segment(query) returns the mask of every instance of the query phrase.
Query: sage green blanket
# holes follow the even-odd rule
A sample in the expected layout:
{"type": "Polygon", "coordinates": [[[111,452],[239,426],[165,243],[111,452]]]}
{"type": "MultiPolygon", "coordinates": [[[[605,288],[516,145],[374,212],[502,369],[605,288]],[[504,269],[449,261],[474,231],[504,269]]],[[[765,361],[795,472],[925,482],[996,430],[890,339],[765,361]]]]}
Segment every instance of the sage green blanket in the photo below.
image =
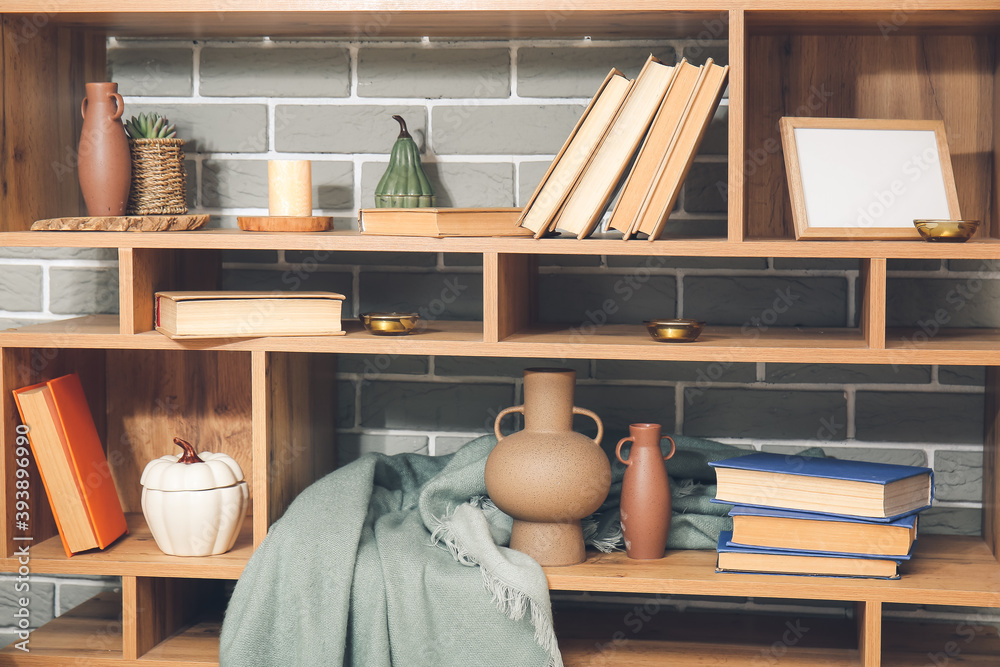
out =
{"type": "MultiPolygon", "coordinates": [[[[251,558],[236,587],[223,623],[220,650],[221,666],[326,665],[444,667],[561,665],[544,573],[532,558],[502,546],[509,542],[511,520],[488,501],[483,476],[486,458],[496,442],[492,436],[483,436],[449,456],[369,454],[315,482],[295,500],[251,558]]],[[[677,436],[678,453],[668,464],[674,491],[671,548],[714,548],[720,530],[729,527],[728,506],[712,504],[714,475],[706,462],[741,454],[742,450],[709,441],[677,436]]],[[[607,502],[585,525],[588,543],[606,550],[621,546],[618,504],[623,466],[614,463],[613,486],[607,502]]]]}

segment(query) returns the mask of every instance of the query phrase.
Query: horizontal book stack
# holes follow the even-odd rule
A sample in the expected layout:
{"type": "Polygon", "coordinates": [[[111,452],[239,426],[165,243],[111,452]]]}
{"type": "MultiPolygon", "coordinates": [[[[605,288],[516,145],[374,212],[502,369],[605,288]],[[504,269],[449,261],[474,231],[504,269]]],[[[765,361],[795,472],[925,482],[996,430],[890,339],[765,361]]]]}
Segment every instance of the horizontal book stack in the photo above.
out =
{"type": "Polygon", "coordinates": [[[931,505],[933,494],[933,473],[930,468],[767,453],[758,453],[711,463],[718,477],[716,502],[732,504],[733,531],[724,531],[719,538],[717,571],[899,579],[899,565],[910,558],[917,536],[917,514],[931,505]]]}
{"type": "Polygon", "coordinates": [[[641,234],[651,241],[660,236],[725,88],[729,67],[716,65],[711,59],[699,67],[683,60],[675,66],[667,66],[651,55],[633,82],[616,69],[610,71],[542,179],[521,215],[518,223],[538,238],[557,229],[584,239],[596,229],[610,207],[609,229],[621,231],[625,240],[641,234]]]}

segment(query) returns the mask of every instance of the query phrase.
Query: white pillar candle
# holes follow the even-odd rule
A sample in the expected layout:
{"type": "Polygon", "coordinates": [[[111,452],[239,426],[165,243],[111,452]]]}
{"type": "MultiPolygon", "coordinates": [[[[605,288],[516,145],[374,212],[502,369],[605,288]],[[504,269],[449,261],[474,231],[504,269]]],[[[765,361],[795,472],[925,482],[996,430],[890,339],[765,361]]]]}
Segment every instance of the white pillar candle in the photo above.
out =
{"type": "Polygon", "coordinates": [[[296,216],[303,217],[312,216],[312,195],[311,162],[307,160],[273,160],[268,162],[269,208],[269,216],[296,216]]]}

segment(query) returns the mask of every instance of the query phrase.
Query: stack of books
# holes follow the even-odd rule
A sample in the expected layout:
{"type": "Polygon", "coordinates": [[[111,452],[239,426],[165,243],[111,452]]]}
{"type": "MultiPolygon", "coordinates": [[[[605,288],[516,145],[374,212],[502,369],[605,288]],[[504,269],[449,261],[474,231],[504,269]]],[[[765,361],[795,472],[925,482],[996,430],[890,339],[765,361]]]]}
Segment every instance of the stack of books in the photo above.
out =
{"type": "Polygon", "coordinates": [[[675,66],[665,65],[651,55],[633,82],[612,68],[542,179],[518,220],[537,238],[557,229],[585,238],[595,230],[614,200],[608,227],[622,232],[625,240],[642,233],[651,241],[660,236],[726,85],[728,66],[718,66],[710,59],[700,67],[683,60],[675,66]]]}
{"type": "Polygon", "coordinates": [[[733,517],[733,531],[719,535],[717,571],[897,579],[901,562],[909,560],[917,537],[917,514],[931,505],[933,494],[933,472],[930,468],[767,453],[758,453],[711,463],[717,474],[716,502],[735,504],[729,515],[733,517]]]}

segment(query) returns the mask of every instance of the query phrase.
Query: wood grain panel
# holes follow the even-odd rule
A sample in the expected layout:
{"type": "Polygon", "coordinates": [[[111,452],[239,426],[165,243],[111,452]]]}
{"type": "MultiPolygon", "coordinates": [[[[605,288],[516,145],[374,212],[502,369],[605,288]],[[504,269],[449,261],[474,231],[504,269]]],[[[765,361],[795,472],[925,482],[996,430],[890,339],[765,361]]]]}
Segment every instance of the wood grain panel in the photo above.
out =
{"type": "Polygon", "coordinates": [[[856,617],[858,629],[858,642],[861,660],[861,667],[880,667],[881,663],[882,639],[881,614],[882,610],[882,603],[877,601],[856,602],[856,617]]]}
{"type": "Polygon", "coordinates": [[[76,166],[76,153],[82,121],[80,110],[85,82],[106,80],[104,33],[56,27],[46,14],[38,14],[36,9],[26,16],[4,15],[2,19],[3,45],[3,131],[0,135],[0,231],[27,230],[35,219],[79,214],[82,210],[76,166]]]}
{"type": "Polygon", "coordinates": [[[497,253],[484,253],[484,339],[488,342],[498,342],[515,333],[525,329],[537,319],[538,299],[538,259],[536,255],[497,253]]]}
{"type": "Polygon", "coordinates": [[[105,443],[107,430],[105,391],[104,350],[59,349],[1,348],[0,353],[0,366],[2,370],[0,381],[0,419],[2,423],[3,455],[0,459],[0,474],[5,481],[4,505],[0,510],[0,524],[3,528],[4,544],[3,555],[8,556],[23,543],[12,540],[15,535],[33,537],[32,546],[58,534],[45,491],[32,456],[28,470],[30,475],[30,514],[28,531],[15,530],[13,508],[15,504],[15,459],[17,433],[16,428],[21,422],[11,390],[42,382],[74,372],[79,374],[99,436],[105,443]]]}
{"type": "Polygon", "coordinates": [[[258,490],[254,508],[254,542],[257,546],[265,536],[270,525],[280,517],[298,494],[313,482],[334,469],[337,460],[336,437],[336,356],[327,354],[306,354],[253,352],[253,373],[254,479],[258,490]]]}
{"type": "Polygon", "coordinates": [[[746,196],[744,165],[746,145],[747,87],[747,73],[749,69],[745,12],[738,9],[729,11],[729,67],[728,130],[728,239],[732,242],[742,242],[746,234],[746,196]]]}
{"type": "Polygon", "coordinates": [[[244,472],[253,498],[251,443],[250,355],[246,353],[115,350],[107,354],[109,423],[108,428],[108,454],[117,489],[126,512],[141,512],[139,479],[146,463],[154,458],[179,451],[172,441],[175,436],[190,441],[198,451],[225,452],[237,460],[244,472]]]}
{"type": "Polygon", "coordinates": [[[869,347],[873,349],[885,349],[886,342],[887,261],[883,259],[866,259],[861,261],[861,267],[860,271],[861,297],[860,325],[869,347]]]}
{"type": "Polygon", "coordinates": [[[777,122],[781,116],[881,118],[944,120],[963,218],[982,219],[989,214],[991,202],[994,98],[994,74],[996,67],[996,45],[993,37],[982,35],[941,36],[937,35],[883,36],[850,34],[846,35],[752,35],[749,40],[749,61],[756,64],[748,73],[747,173],[749,234],[758,237],[793,237],[793,231],[777,122]]]}

